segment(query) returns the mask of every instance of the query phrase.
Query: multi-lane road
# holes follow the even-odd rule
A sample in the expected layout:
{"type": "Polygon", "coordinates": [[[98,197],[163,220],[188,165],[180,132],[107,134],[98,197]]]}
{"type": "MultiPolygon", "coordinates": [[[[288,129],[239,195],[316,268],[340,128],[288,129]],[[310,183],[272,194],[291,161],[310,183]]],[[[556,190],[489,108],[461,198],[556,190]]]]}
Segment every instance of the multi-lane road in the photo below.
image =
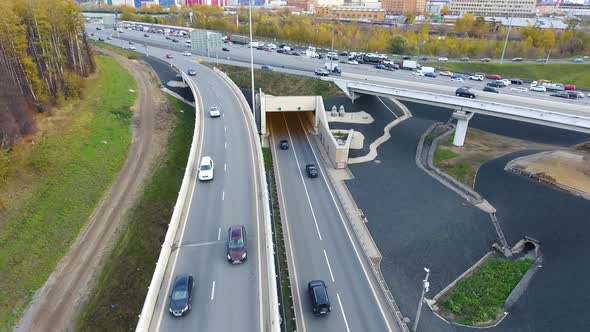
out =
{"type": "Polygon", "coordinates": [[[339,203],[328,180],[317,150],[309,136],[303,116],[297,113],[270,113],[269,118],[269,125],[271,132],[271,145],[275,162],[278,189],[284,223],[290,262],[290,271],[293,287],[298,290],[294,297],[295,307],[298,318],[298,331],[384,331],[399,331],[399,326],[393,317],[379,287],[373,278],[368,264],[339,203]],[[332,312],[326,317],[317,317],[313,315],[311,305],[307,295],[307,282],[317,279],[323,280],[327,285],[332,305],[332,312]],[[305,171],[305,165],[311,163],[319,166],[318,178],[309,178],[305,171]],[[278,143],[285,138],[290,144],[288,151],[278,149],[278,143]]]}

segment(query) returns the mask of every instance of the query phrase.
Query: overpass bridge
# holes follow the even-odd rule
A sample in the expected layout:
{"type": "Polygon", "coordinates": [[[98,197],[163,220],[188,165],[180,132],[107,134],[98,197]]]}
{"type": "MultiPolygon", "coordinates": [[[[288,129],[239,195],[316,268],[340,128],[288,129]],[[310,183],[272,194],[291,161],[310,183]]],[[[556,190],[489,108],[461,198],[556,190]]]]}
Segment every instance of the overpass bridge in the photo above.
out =
{"type": "MultiPolygon", "coordinates": [[[[469,121],[475,113],[521,121],[581,132],[590,133],[590,107],[584,105],[568,104],[548,101],[544,101],[537,107],[523,106],[487,100],[465,98],[425,91],[413,90],[353,80],[333,78],[327,78],[341,88],[353,101],[361,95],[375,95],[385,97],[391,97],[401,100],[417,102],[448,108],[455,110],[453,117],[457,119],[457,126],[453,144],[457,146],[463,146],[469,121]]],[[[507,97],[505,94],[499,97],[507,97]]]]}

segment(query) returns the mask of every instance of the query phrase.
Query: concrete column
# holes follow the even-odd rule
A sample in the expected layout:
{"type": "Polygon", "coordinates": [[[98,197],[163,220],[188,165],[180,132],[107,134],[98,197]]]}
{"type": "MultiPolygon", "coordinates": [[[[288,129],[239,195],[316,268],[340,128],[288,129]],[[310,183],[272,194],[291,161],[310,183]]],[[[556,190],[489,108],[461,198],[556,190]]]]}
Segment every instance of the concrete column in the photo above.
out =
{"type": "Polygon", "coordinates": [[[259,98],[259,103],[256,103],[259,105],[260,109],[259,113],[260,119],[260,134],[264,136],[265,135],[267,135],[266,120],[266,98],[264,93],[260,89],[259,98]]]}
{"type": "Polygon", "coordinates": [[[463,146],[464,144],[466,134],[468,126],[469,120],[473,117],[473,113],[462,111],[455,111],[452,116],[457,119],[457,123],[454,136],[453,145],[458,146],[463,146]]]}

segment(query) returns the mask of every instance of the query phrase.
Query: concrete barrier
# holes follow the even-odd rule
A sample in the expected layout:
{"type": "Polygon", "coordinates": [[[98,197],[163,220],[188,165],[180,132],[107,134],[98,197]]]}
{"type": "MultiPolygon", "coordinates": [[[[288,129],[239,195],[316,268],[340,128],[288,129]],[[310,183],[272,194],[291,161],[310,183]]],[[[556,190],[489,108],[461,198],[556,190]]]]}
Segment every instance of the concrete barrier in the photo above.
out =
{"type": "Polygon", "coordinates": [[[191,144],[189,156],[182,183],[166,235],[156,266],[136,328],[136,332],[141,332],[148,331],[153,317],[159,295],[171,254],[172,248],[185,206],[185,204],[189,196],[189,189],[195,175],[195,162],[199,140],[200,129],[199,124],[201,124],[199,102],[199,95],[197,87],[187,74],[173,66],[176,70],[180,72],[184,80],[189,86],[195,98],[195,128],[191,144]]]}
{"type": "MultiPolygon", "coordinates": [[[[255,142],[256,160],[260,181],[260,189],[261,196],[259,196],[263,207],[264,237],[266,250],[267,284],[269,293],[268,297],[268,309],[269,315],[268,328],[265,328],[262,321],[263,326],[262,331],[279,332],[281,328],[276,278],[276,271],[274,257],[274,248],[271,224],[271,219],[268,188],[264,166],[261,143],[257,132],[257,128],[254,116],[252,112],[247,112],[247,118],[250,126],[253,130],[254,135],[253,140],[255,142]]],[[[224,79],[228,85],[232,88],[246,109],[251,110],[241,91],[235,83],[223,72],[214,67],[214,72],[224,79]]]]}

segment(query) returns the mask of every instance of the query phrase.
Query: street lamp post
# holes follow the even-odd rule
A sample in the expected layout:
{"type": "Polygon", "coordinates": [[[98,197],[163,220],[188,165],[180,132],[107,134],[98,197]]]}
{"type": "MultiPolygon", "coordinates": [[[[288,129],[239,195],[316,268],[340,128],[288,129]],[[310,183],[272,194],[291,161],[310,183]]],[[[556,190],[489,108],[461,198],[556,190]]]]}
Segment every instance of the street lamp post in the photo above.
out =
{"type": "Polygon", "coordinates": [[[430,272],[429,268],[424,268],[425,273],[426,271],[426,276],[424,280],[423,279],[422,291],[417,311],[416,316],[412,330],[414,332],[418,331],[417,330],[420,317],[422,308],[422,303],[423,305],[425,295],[429,290],[429,284],[428,280],[430,272]]]}
{"type": "Polygon", "coordinates": [[[512,17],[510,17],[509,21],[509,25],[505,40],[503,47],[501,58],[500,60],[500,64],[504,63],[503,62],[504,57],[507,45],[507,44],[511,30],[512,26],[512,17]]]}
{"type": "Polygon", "coordinates": [[[250,54],[251,76],[251,86],[252,110],[254,118],[256,124],[256,113],[255,92],[254,79],[253,56],[253,50],[252,46],[253,41],[252,22],[252,1],[255,1],[253,0],[249,0],[249,29],[250,45],[249,43],[250,50],[250,54]]]}

